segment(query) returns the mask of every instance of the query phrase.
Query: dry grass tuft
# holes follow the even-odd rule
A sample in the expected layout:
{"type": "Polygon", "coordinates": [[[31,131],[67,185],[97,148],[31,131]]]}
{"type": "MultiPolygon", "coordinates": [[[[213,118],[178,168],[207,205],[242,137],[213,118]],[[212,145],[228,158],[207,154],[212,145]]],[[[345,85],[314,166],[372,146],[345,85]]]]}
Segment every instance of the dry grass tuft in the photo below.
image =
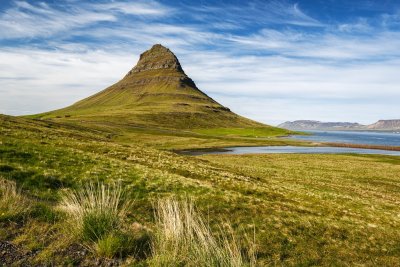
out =
{"type": "Polygon", "coordinates": [[[0,178],[0,220],[12,220],[18,218],[29,211],[30,205],[27,199],[22,195],[20,193],[17,189],[15,181],[11,181],[0,178]]]}
{"type": "Polygon", "coordinates": [[[120,226],[125,216],[130,205],[130,202],[125,199],[123,190],[120,184],[115,184],[109,185],[88,183],[81,190],[71,191],[67,191],[63,196],[60,207],[64,211],[70,216],[71,221],[75,227],[78,237],[85,241],[92,241],[94,242],[107,236],[114,229],[120,226]]]}
{"type": "Polygon", "coordinates": [[[194,209],[192,202],[188,201],[180,202],[174,199],[159,200],[156,206],[157,210],[156,214],[157,222],[157,228],[152,247],[153,251],[153,257],[150,262],[151,266],[228,266],[232,267],[247,266],[256,266],[256,260],[254,251],[249,250],[245,254],[233,232],[230,228],[229,232],[221,231],[216,235],[213,234],[209,226],[205,223],[203,219],[194,209]]]}

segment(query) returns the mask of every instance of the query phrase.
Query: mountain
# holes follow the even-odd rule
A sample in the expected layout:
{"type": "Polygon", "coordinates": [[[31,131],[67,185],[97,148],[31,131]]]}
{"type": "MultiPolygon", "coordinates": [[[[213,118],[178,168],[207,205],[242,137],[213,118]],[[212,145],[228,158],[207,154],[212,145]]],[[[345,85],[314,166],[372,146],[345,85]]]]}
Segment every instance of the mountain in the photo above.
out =
{"type": "Polygon", "coordinates": [[[367,126],[367,129],[374,130],[400,130],[400,119],[396,119],[398,120],[380,120],[377,122],[367,126]]]}
{"type": "Polygon", "coordinates": [[[360,130],[367,131],[365,130],[378,131],[393,131],[400,130],[400,120],[379,120],[378,122],[368,125],[363,125],[358,123],[344,122],[323,122],[311,120],[297,120],[295,121],[288,121],[278,125],[278,127],[290,130],[332,130],[360,130]]]}
{"type": "Polygon", "coordinates": [[[137,65],[128,72],[121,80],[102,91],[65,108],[32,116],[36,118],[66,121],[73,121],[111,125],[122,125],[147,126],[180,129],[223,128],[235,127],[239,128],[258,127],[277,128],[256,122],[233,113],[229,108],[223,106],[197,88],[196,84],[185,73],[177,57],[167,48],[157,43],[149,50],[141,54],[137,65]]]}
{"type": "Polygon", "coordinates": [[[288,121],[278,125],[278,127],[287,129],[292,130],[352,130],[363,129],[365,126],[358,123],[344,122],[325,122],[310,120],[297,120],[295,121],[288,121]]]}

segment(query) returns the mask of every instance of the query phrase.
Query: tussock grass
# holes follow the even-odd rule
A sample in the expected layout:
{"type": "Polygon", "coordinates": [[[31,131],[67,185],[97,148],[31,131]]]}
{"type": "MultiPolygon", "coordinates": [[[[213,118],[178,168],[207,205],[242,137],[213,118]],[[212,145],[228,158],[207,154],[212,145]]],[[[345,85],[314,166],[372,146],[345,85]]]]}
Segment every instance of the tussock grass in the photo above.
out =
{"type": "Polygon", "coordinates": [[[97,255],[108,258],[112,258],[114,257],[121,252],[121,248],[126,247],[126,242],[129,242],[125,236],[118,235],[113,233],[111,233],[102,238],[98,240],[94,247],[97,253],[97,255]]]}
{"type": "Polygon", "coordinates": [[[59,207],[69,215],[69,221],[71,229],[75,229],[75,235],[79,240],[83,241],[86,246],[98,256],[107,258],[122,257],[129,255],[140,258],[146,253],[146,244],[150,238],[146,231],[137,231],[131,234],[126,228],[126,224],[124,220],[132,203],[127,198],[125,192],[119,183],[109,185],[89,183],[79,190],[65,192],[59,207]]]}
{"type": "Polygon", "coordinates": [[[80,190],[72,191],[68,191],[63,195],[60,208],[68,214],[77,234],[82,240],[95,242],[98,240],[103,238],[121,225],[124,218],[131,203],[125,199],[123,190],[120,184],[115,184],[109,185],[88,183],[80,190]]]}
{"type": "Polygon", "coordinates": [[[243,251],[231,228],[228,233],[221,230],[216,236],[204,220],[195,210],[192,202],[187,200],[180,202],[175,199],[158,200],[156,207],[157,228],[152,246],[153,252],[153,257],[150,262],[150,266],[231,266],[235,267],[244,266],[255,266],[256,262],[255,257],[254,250],[249,250],[246,256],[243,251]]]}
{"type": "Polygon", "coordinates": [[[17,219],[30,210],[30,205],[28,201],[18,190],[14,181],[10,181],[0,178],[0,220],[12,220],[17,219]]]}

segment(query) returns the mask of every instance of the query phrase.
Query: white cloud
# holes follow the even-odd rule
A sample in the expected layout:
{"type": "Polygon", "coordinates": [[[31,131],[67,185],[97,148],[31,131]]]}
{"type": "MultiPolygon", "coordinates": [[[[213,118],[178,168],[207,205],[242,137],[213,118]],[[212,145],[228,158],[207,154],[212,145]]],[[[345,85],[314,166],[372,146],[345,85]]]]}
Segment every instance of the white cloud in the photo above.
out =
{"type": "Polygon", "coordinates": [[[86,27],[101,22],[116,22],[120,13],[148,17],[157,17],[173,13],[172,8],[168,8],[156,2],[151,1],[143,2],[139,1],[133,2],[112,2],[105,4],[60,4],[57,6],[49,7],[47,4],[41,3],[34,5],[24,1],[15,1],[13,7],[7,10],[0,15],[0,39],[30,38],[51,37],[55,35],[64,37],[70,35],[70,31],[86,27]]]}
{"type": "Polygon", "coordinates": [[[161,16],[170,15],[175,12],[174,9],[164,6],[157,2],[153,1],[137,1],[133,2],[128,0],[127,2],[113,2],[98,4],[93,5],[92,8],[103,11],[115,11],[123,13],[132,15],[151,16],[161,16]]]}
{"type": "Polygon", "coordinates": [[[347,23],[339,24],[338,26],[338,30],[347,33],[355,33],[353,32],[360,33],[367,33],[372,31],[373,29],[371,25],[369,25],[368,20],[365,18],[360,18],[354,23],[347,23]]]}
{"type": "Polygon", "coordinates": [[[86,10],[76,10],[72,9],[67,11],[63,11],[41,6],[43,5],[33,6],[26,2],[16,2],[16,7],[6,10],[0,17],[0,38],[3,39],[26,38],[31,38],[46,37],[62,33],[75,28],[102,21],[115,21],[116,17],[111,14],[102,14],[86,10]]]}
{"type": "Polygon", "coordinates": [[[27,49],[15,49],[11,50],[0,50],[0,112],[11,114],[26,114],[42,112],[67,106],[104,88],[119,80],[131,68],[133,63],[137,60],[138,56],[127,53],[106,53],[102,51],[94,51],[78,53],[74,52],[56,51],[46,51],[27,49]]]}
{"type": "Polygon", "coordinates": [[[392,31],[383,31],[375,32],[371,35],[362,35],[338,34],[333,32],[321,33],[306,33],[290,30],[279,31],[268,29],[263,29],[256,34],[245,36],[236,35],[227,37],[237,49],[244,49],[248,51],[255,50],[278,54],[282,56],[293,57],[307,57],[313,59],[336,61],[347,60],[369,60],[367,61],[379,60],[383,57],[400,57],[400,51],[398,48],[400,45],[400,33],[392,31]]]}
{"type": "Polygon", "coordinates": [[[285,1],[280,1],[274,0],[266,1],[254,0],[244,2],[239,5],[234,5],[226,3],[221,6],[210,5],[204,4],[199,7],[191,7],[193,11],[193,19],[209,23],[228,22],[232,25],[255,24],[259,25],[274,24],[280,24],[301,26],[308,27],[320,27],[325,26],[320,21],[311,17],[303,12],[298,4],[290,4],[285,1]]]}

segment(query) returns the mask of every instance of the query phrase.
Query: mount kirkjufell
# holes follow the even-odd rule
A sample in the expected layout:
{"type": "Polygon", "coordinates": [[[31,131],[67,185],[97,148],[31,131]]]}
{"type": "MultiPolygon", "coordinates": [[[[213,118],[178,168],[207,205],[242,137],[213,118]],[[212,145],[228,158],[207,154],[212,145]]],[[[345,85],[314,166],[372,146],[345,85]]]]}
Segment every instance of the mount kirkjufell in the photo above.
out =
{"type": "Polygon", "coordinates": [[[221,105],[198,89],[194,82],[184,72],[176,56],[169,49],[157,43],[149,50],[142,54],[136,66],[126,74],[123,79],[102,91],[65,108],[58,110],[37,115],[34,117],[48,119],[90,122],[112,124],[129,123],[133,125],[141,125],[172,128],[204,128],[227,127],[262,127],[266,125],[244,118],[232,112],[227,108],[221,105]]]}

